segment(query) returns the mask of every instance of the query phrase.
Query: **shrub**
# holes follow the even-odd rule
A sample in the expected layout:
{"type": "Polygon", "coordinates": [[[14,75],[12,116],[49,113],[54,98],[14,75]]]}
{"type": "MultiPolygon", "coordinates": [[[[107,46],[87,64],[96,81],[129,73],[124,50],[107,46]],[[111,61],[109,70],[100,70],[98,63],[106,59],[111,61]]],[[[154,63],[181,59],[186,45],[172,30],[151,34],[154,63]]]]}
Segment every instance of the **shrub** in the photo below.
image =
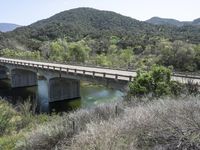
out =
{"type": "MultiPolygon", "coordinates": [[[[12,105],[7,102],[7,101],[0,99],[0,150],[14,150],[19,140],[24,140],[24,137],[26,133],[27,132],[34,129],[39,124],[50,121],[50,117],[50,116],[43,114],[37,115],[33,115],[31,111],[30,112],[31,104],[29,100],[28,100],[22,104],[21,103],[18,107],[19,113],[17,110],[16,112],[17,106],[15,110],[12,105]]],[[[52,116],[51,118],[54,119],[52,116]]]]}
{"type": "Polygon", "coordinates": [[[150,71],[140,72],[139,71],[134,81],[130,83],[129,88],[130,86],[130,93],[133,95],[137,96],[141,96],[151,94],[154,96],[159,97],[165,95],[169,95],[173,94],[174,95],[178,95],[180,92],[180,84],[174,81],[171,81],[171,70],[168,68],[161,66],[153,66],[150,71]],[[175,89],[177,86],[177,88],[174,92],[174,87],[175,89]]]}
{"type": "Polygon", "coordinates": [[[196,95],[200,94],[199,88],[199,84],[194,82],[195,81],[191,80],[187,82],[186,85],[186,89],[189,95],[196,95]]]}
{"type": "Polygon", "coordinates": [[[172,94],[175,96],[179,96],[181,94],[182,88],[182,84],[176,81],[172,81],[170,82],[171,90],[172,94]]]}

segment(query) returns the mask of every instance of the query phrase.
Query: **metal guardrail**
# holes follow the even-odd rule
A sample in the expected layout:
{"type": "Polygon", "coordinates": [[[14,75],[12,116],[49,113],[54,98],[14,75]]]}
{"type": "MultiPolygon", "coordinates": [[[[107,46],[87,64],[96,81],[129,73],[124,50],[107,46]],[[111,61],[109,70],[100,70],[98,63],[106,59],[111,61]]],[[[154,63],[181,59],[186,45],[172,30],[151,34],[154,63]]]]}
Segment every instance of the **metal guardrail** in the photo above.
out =
{"type": "MultiPolygon", "coordinates": [[[[2,63],[5,63],[10,64],[23,66],[28,67],[32,67],[38,69],[46,69],[50,70],[63,72],[70,73],[86,75],[90,75],[94,77],[96,76],[97,77],[109,78],[119,80],[125,80],[126,77],[126,81],[132,81],[134,77],[134,76],[123,75],[117,74],[107,73],[105,72],[91,71],[80,69],[76,69],[65,67],[61,67],[53,66],[53,62],[52,65],[40,64],[37,63],[41,63],[43,62],[38,62],[34,61],[34,63],[28,62],[22,62],[11,59],[13,60],[10,60],[0,59],[1,64],[2,63]],[[111,76],[113,77],[110,77],[111,76]]],[[[60,64],[63,65],[65,64],[60,64]]]]}

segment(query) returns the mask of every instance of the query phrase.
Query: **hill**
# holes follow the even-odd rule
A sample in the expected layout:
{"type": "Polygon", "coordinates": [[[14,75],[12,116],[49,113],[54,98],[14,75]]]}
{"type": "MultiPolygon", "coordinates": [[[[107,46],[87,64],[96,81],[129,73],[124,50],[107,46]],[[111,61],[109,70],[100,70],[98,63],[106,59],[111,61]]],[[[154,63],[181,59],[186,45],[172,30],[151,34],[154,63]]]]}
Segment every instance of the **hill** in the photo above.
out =
{"type": "Polygon", "coordinates": [[[19,25],[8,23],[0,23],[0,30],[1,32],[5,32],[12,31],[17,28],[21,26],[19,25]]]}
{"type": "Polygon", "coordinates": [[[88,35],[96,36],[100,36],[102,33],[107,34],[126,34],[133,33],[138,34],[142,32],[143,32],[145,27],[152,26],[150,25],[131,18],[130,17],[126,17],[116,13],[108,11],[102,11],[90,8],[76,8],[78,9],[73,9],[59,13],[47,19],[39,21],[29,26],[30,28],[35,29],[32,34],[34,38],[38,38],[38,36],[40,40],[53,39],[58,37],[63,37],[67,35],[72,37],[75,38],[80,38],[84,37],[88,35]],[[44,33],[48,33],[45,35],[44,37],[44,33]]]}
{"type": "MultiPolygon", "coordinates": [[[[200,26],[183,26],[179,27],[166,25],[162,25],[156,26],[147,22],[138,21],[138,20],[118,14],[118,13],[107,11],[103,11],[90,8],[76,8],[59,13],[51,17],[37,22],[25,27],[21,27],[11,32],[5,33],[1,38],[0,45],[0,49],[7,48],[7,47],[12,48],[25,49],[38,50],[43,44],[43,42],[55,40],[59,38],[67,38],[72,41],[77,41],[82,39],[86,37],[97,40],[101,41],[112,36],[116,36],[122,39],[121,43],[123,47],[138,45],[138,43],[141,45],[148,45],[152,37],[164,37],[172,41],[176,40],[180,40],[187,41],[191,43],[196,43],[200,42],[200,26]]],[[[172,22],[178,22],[173,20],[172,20],[172,22]]]]}

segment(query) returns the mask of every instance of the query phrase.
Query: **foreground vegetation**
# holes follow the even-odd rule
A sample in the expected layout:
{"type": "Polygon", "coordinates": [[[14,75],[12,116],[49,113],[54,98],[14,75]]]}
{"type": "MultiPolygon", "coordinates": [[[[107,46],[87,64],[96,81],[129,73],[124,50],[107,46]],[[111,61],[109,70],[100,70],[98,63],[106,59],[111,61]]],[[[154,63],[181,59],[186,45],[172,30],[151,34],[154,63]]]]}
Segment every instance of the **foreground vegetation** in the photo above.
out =
{"type": "Polygon", "coordinates": [[[134,149],[139,149],[143,150],[148,149],[191,149],[196,150],[200,148],[199,144],[200,140],[199,132],[200,132],[199,124],[200,122],[200,118],[198,114],[200,113],[200,104],[197,98],[193,98],[188,98],[176,100],[172,99],[159,99],[158,101],[154,101],[150,103],[141,104],[129,104],[129,106],[124,108],[122,113],[118,117],[114,118],[109,118],[108,120],[94,121],[88,123],[85,129],[81,132],[76,135],[73,139],[68,142],[64,140],[61,144],[61,149],[74,149],[78,150],[99,149],[103,150],[106,149],[115,150],[134,149]]]}
{"type": "MultiPolygon", "coordinates": [[[[200,122],[199,112],[200,114],[200,104],[199,97],[186,96],[174,99],[172,98],[165,98],[150,101],[148,98],[131,98],[131,101],[122,102],[98,106],[90,109],[83,109],[60,116],[54,116],[50,120],[48,116],[42,115],[44,117],[34,116],[29,124],[19,130],[12,130],[12,132],[3,133],[0,137],[0,148],[5,150],[16,149],[31,149],[35,150],[64,149],[82,150],[95,149],[103,150],[108,149],[114,150],[131,149],[145,150],[146,149],[199,149],[200,138],[199,134],[200,130],[199,126],[200,122]]],[[[9,123],[13,127],[13,123],[19,122],[21,119],[16,120],[11,119],[9,123]]],[[[1,102],[1,106],[9,106],[6,102],[1,102]]],[[[8,131],[10,127],[6,126],[7,130],[8,131]]],[[[2,120],[0,123],[2,126],[2,120]]]]}
{"type": "Polygon", "coordinates": [[[2,99],[0,99],[0,149],[5,150],[9,150],[16,149],[16,145],[18,140],[24,139],[25,133],[30,131],[34,129],[37,125],[49,121],[54,118],[44,114],[36,115],[35,116],[33,111],[31,111],[31,109],[32,105],[31,105],[30,101],[25,102],[14,107],[8,102],[2,99]]]}

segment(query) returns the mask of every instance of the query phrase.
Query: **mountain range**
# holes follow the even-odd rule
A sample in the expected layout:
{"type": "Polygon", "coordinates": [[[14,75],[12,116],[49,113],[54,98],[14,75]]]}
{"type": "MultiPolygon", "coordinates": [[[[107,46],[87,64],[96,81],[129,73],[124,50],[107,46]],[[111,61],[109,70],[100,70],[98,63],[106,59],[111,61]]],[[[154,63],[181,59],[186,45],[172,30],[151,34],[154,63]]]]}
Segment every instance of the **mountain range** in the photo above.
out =
{"type": "Polygon", "coordinates": [[[3,32],[7,32],[12,31],[17,28],[21,26],[20,25],[9,23],[0,23],[0,31],[3,32]]]}
{"type": "Polygon", "coordinates": [[[147,20],[146,21],[146,22],[156,25],[171,25],[180,27],[186,25],[200,25],[200,18],[196,19],[192,21],[181,21],[173,19],[164,18],[156,17],[152,17],[151,19],[147,20]]]}

